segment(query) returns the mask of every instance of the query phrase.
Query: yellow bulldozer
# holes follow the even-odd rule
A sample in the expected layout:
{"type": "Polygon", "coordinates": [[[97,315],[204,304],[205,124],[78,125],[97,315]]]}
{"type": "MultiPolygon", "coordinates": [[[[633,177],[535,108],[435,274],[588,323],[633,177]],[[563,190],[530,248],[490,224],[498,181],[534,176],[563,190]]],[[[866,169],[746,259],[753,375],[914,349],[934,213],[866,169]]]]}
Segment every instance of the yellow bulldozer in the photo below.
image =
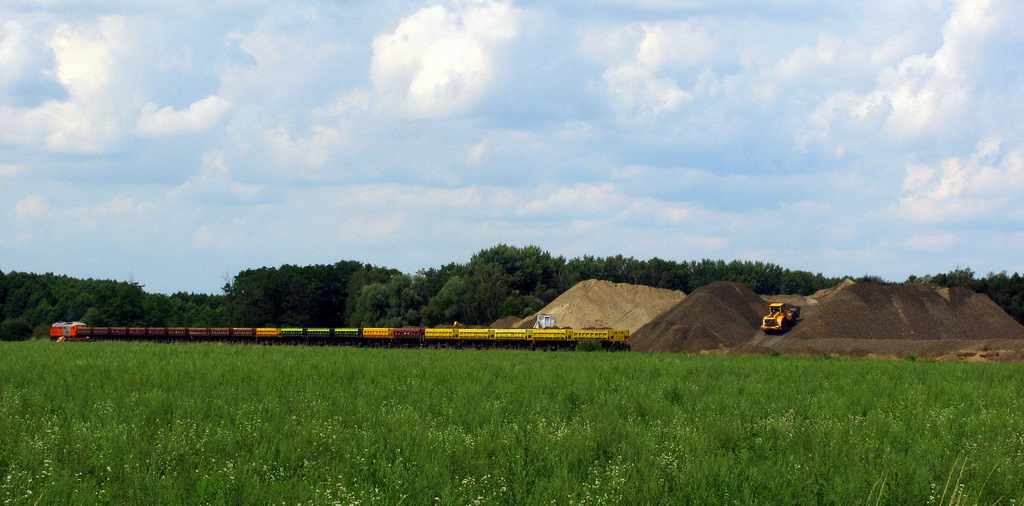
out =
{"type": "Polygon", "coordinates": [[[763,318],[761,329],[767,332],[785,332],[795,324],[800,316],[800,307],[782,302],[778,302],[769,304],[769,314],[763,318]]]}

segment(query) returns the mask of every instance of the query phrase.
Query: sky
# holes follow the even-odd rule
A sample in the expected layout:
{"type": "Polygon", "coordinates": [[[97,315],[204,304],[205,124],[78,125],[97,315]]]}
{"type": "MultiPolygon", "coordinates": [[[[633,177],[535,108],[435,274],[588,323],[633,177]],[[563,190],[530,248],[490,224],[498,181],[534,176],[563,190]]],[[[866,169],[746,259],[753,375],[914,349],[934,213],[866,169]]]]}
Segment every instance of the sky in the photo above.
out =
{"type": "Polygon", "coordinates": [[[495,0],[361,1],[245,0],[0,0],[0,270],[137,281],[149,291],[217,293],[241,269],[355,260],[412,272],[468,259],[494,244],[533,245],[568,259],[585,255],[762,261],[832,276],[871,274],[893,281],[970,266],[975,272],[1024,272],[1024,30],[1024,1],[1005,0],[819,2],[808,0],[499,1],[495,0]]]}

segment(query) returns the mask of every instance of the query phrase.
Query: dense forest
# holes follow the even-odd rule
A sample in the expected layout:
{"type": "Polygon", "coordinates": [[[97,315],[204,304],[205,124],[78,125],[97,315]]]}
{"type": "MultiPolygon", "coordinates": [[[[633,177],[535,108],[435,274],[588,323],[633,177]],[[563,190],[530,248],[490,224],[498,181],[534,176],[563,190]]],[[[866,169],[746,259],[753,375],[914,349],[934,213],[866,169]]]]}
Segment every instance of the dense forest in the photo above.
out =
{"type": "MultiPolygon", "coordinates": [[[[569,259],[549,253],[536,246],[519,247],[500,245],[475,253],[467,263],[423,269],[411,275],[392,269],[347,260],[330,265],[264,267],[242,271],[224,285],[222,295],[179,293],[170,295],[145,293],[144,286],[134,281],[81,280],[57,274],[0,273],[0,338],[11,340],[44,335],[53,321],[78,320],[96,326],[208,327],[431,326],[455,321],[485,325],[505,316],[530,316],[579,281],[595,279],[690,291],[715,281],[738,281],[763,294],[808,294],[837,284],[842,280],[762,262],[713,260],[677,261],[659,259],[642,260],[618,255],[604,258],[591,256],[569,259]]],[[[909,277],[906,282],[965,287],[988,295],[1018,321],[1024,322],[1024,280],[1019,274],[993,273],[978,278],[970,268],[958,268],[948,273],[909,277]]],[[[858,276],[853,280],[885,282],[876,276],[858,276]]]]}

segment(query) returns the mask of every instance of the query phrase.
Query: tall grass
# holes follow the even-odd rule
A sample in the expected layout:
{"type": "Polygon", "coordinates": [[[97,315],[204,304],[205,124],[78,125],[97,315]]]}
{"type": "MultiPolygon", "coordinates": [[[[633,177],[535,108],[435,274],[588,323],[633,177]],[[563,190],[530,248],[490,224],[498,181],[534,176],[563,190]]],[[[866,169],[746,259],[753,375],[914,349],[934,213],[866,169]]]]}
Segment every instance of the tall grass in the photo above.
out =
{"type": "Polygon", "coordinates": [[[1021,365],[831,360],[813,358],[481,351],[27,342],[0,344],[0,502],[32,504],[152,503],[417,504],[660,504],[671,503],[732,504],[1016,504],[1024,494],[1024,408],[1024,370],[1021,365]]]}

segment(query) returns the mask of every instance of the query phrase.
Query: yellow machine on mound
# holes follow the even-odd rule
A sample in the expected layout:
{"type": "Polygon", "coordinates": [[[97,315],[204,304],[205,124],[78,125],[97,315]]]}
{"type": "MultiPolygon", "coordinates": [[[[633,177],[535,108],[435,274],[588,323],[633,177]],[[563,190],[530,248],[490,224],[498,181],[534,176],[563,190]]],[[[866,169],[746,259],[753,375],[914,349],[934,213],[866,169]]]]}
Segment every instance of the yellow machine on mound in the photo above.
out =
{"type": "Polygon", "coordinates": [[[769,314],[763,318],[761,329],[767,332],[785,332],[794,325],[799,318],[800,314],[800,307],[784,303],[778,302],[769,304],[769,314]]]}

